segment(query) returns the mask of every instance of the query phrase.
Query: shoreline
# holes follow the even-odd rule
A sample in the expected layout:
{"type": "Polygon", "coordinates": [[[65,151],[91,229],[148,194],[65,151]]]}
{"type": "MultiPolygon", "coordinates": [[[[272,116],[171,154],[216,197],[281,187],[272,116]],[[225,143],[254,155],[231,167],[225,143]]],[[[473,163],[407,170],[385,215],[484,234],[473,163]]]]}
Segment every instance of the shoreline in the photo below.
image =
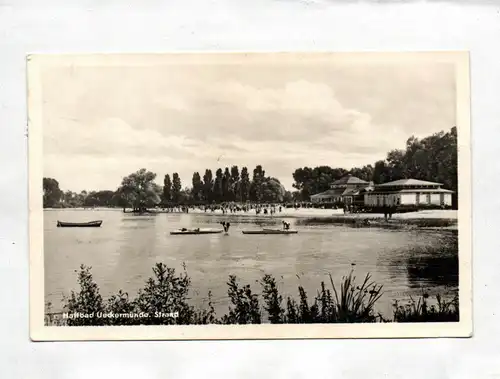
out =
{"type": "MultiPolygon", "coordinates": [[[[264,219],[296,219],[297,224],[306,225],[324,225],[328,224],[337,225],[343,225],[355,227],[368,227],[421,229],[442,230],[457,230],[458,216],[458,211],[454,210],[423,210],[415,212],[399,213],[393,214],[392,218],[386,221],[383,214],[373,213],[350,213],[344,214],[343,210],[339,209],[297,208],[285,208],[280,212],[273,214],[257,214],[252,210],[246,212],[240,211],[232,213],[228,212],[224,213],[219,209],[205,212],[203,209],[195,208],[186,213],[180,210],[176,211],[156,210],[151,212],[148,216],[153,216],[157,214],[187,214],[228,217],[234,216],[239,217],[258,217],[264,219]]],[[[95,208],[91,209],[77,208],[45,208],[44,211],[87,211],[92,212],[103,211],[122,212],[123,208],[95,208]]]]}
{"type": "MultiPolygon", "coordinates": [[[[344,214],[342,209],[299,208],[297,209],[289,208],[284,208],[281,213],[278,212],[272,215],[268,214],[262,214],[256,215],[253,210],[246,212],[240,211],[233,213],[225,213],[224,215],[256,216],[272,218],[287,217],[294,217],[298,218],[309,217],[326,217],[338,216],[354,218],[378,218],[384,215],[380,213],[350,213],[344,214]]],[[[436,219],[440,218],[445,219],[458,219],[457,210],[421,210],[421,211],[401,213],[394,213],[392,219],[416,219],[429,218],[436,219]]],[[[104,207],[88,208],[83,208],[43,208],[43,211],[105,211],[122,212],[123,208],[104,207]]],[[[205,211],[199,208],[189,209],[189,214],[200,214],[223,215],[220,209],[213,211],[205,211]]],[[[149,213],[155,214],[172,213],[174,214],[186,212],[179,211],[153,210],[149,213]]]]}

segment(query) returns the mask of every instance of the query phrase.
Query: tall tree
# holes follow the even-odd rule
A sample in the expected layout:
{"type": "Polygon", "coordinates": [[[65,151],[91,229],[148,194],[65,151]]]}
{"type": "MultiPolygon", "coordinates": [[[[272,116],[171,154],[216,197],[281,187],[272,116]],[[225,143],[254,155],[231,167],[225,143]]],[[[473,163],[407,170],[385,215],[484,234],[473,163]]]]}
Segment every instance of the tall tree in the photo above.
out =
{"type": "Polygon", "coordinates": [[[112,200],[113,202],[114,191],[108,190],[100,190],[102,191],[98,191],[95,193],[95,197],[97,201],[97,205],[107,207],[113,206],[112,200]]]}
{"type": "Polygon", "coordinates": [[[214,200],[213,192],[214,182],[212,172],[210,169],[206,169],[205,173],[203,177],[203,196],[204,200],[210,202],[214,200]]]}
{"type": "MultiPolygon", "coordinates": [[[[313,171],[310,167],[300,168],[296,169],[292,175],[294,180],[293,187],[299,191],[302,200],[308,200],[309,196],[316,193],[316,189],[313,180],[313,171]]],[[[331,184],[331,178],[329,178],[331,184]]]]}
{"type": "Polygon", "coordinates": [[[181,180],[178,173],[173,173],[172,182],[172,201],[177,204],[181,201],[181,193],[182,187],[181,180]]]}
{"type": "Polygon", "coordinates": [[[200,174],[196,171],[193,175],[192,182],[192,189],[191,194],[192,198],[194,201],[198,201],[202,199],[203,195],[203,184],[201,180],[200,174]]]}
{"type": "Polygon", "coordinates": [[[112,201],[115,191],[103,190],[101,191],[92,191],[88,193],[85,199],[84,206],[92,207],[95,206],[108,207],[113,205],[112,201]]]}
{"type": "Polygon", "coordinates": [[[240,197],[241,201],[245,202],[249,200],[250,198],[250,182],[249,175],[247,167],[243,167],[241,173],[240,185],[239,187],[240,197]]]}
{"type": "Polygon", "coordinates": [[[231,175],[230,188],[232,200],[239,201],[241,201],[240,188],[240,182],[239,171],[238,166],[232,166],[231,169],[231,175]]]}
{"type": "Polygon", "coordinates": [[[163,204],[167,205],[167,204],[171,202],[172,198],[172,184],[169,173],[164,176],[164,182],[163,180],[164,185],[163,187],[162,198],[163,204]]]}
{"type": "Polygon", "coordinates": [[[231,195],[231,175],[228,167],[226,167],[222,178],[222,197],[223,201],[230,201],[232,200],[231,195]]]}
{"type": "Polygon", "coordinates": [[[405,160],[405,151],[401,150],[391,150],[387,155],[386,161],[389,168],[389,176],[388,180],[392,181],[393,180],[397,180],[402,179],[406,177],[416,176],[421,177],[421,173],[417,174],[415,171],[413,176],[411,172],[410,172],[404,162],[405,160]]]}
{"type": "Polygon", "coordinates": [[[265,202],[283,202],[286,192],[284,186],[280,183],[278,179],[270,177],[263,179],[261,183],[261,200],[265,202]]]}
{"type": "Polygon", "coordinates": [[[361,179],[369,182],[373,180],[373,175],[374,169],[372,165],[366,165],[360,168],[354,168],[349,171],[350,174],[361,179]]]}
{"type": "Polygon", "coordinates": [[[142,211],[159,203],[161,189],[154,181],[156,177],[156,174],[143,168],[123,178],[121,185],[117,190],[123,200],[123,204],[130,206],[135,210],[139,210],[142,211]]]}
{"type": "Polygon", "coordinates": [[[65,206],[68,207],[80,207],[84,204],[80,204],[78,200],[78,195],[74,192],[73,192],[69,190],[65,192],[64,192],[62,201],[63,201],[65,206]]]}
{"type": "Polygon", "coordinates": [[[52,178],[43,178],[43,207],[53,207],[59,204],[63,196],[63,191],[59,187],[58,181],[52,178]]]}
{"type": "Polygon", "coordinates": [[[180,198],[179,202],[184,204],[189,203],[193,200],[194,200],[193,193],[193,189],[188,187],[185,187],[184,189],[180,191],[180,198]]]}
{"type": "Polygon", "coordinates": [[[79,194],[77,194],[78,203],[82,205],[80,206],[84,206],[88,195],[88,192],[86,190],[82,190],[79,194]]]}
{"type": "Polygon", "coordinates": [[[293,195],[291,191],[285,191],[284,197],[283,198],[283,202],[284,202],[288,203],[293,201],[293,195]]]}
{"type": "Polygon", "coordinates": [[[259,202],[262,200],[262,184],[264,180],[265,176],[265,172],[262,167],[261,165],[257,165],[253,171],[253,176],[250,191],[250,199],[259,202]]]}
{"type": "Polygon", "coordinates": [[[390,180],[390,173],[389,171],[390,169],[384,160],[380,160],[375,163],[374,167],[373,176],[373,180],[375,184],[381,184],[386,182],[390,180]]]}
{"type": "Polygon", "coordinates": [[[412,137],[407,140],[406,150],[402,159],[405,172],[405,177],[410,177],[442,183],[444,187],[455,192],[453,198],[453,207],[457,206],[458,193],[457,156],[457,130],[455,126],[448,132],[439,132],[425,138],[419,139],[412,137]]]}
{"type": "Polygon", "coordinates": [[[223,172],[221,168],[218,168],[216,172],[216,176],[215,177],[213,191],[214,195],[214,199],[217,201],[222,201],[223,195],[223,188],[222,184],[223,172]]]}

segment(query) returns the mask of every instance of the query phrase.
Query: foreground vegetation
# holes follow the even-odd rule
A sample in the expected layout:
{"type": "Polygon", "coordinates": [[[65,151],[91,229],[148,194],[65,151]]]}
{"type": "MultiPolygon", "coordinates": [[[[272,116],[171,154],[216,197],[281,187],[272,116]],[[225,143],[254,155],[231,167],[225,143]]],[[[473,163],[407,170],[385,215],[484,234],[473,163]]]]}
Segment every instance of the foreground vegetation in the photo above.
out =
{"type": "Polygon", "coordinates": [[[387,319],[375,312],[375,305],[383,294],[381,286],[372,281],[369,273],[358,284],[353,270],[343,278],[338,288],[330,277],[329,283],[322,282],[316,296],[311,299],[302,286],[298,287],[298,300],[289,296],[285,299],[279,292],[275,278],[265,274],[260,281],[261,291],[260,295],[252,291],[250,285],[241,285],[235,276],[230,276],[227,284],[230,303],[228,312],[221,317],[217,317],[210,292],[207,309],[197,309],[189,303],[189,293],[191,282],[185,268],[180,274],[158,262],[153,268],[153,275],[133,300],[127,293],[120,291],[105,301],[100,294],[98,285],[94,282],[90,268],[82,265],[78,274],[79,291],[73,291],[65,301],[63,317],[55,317],[48,308],[45,321],[49,325],[68,325],[72,326],[95,325],[231,324],[290,323],[363,323],[386,322],[448,322],[459,321],[459,306],[457,296],[450,301],[437,296],[435,304],[431,304],[429,296],[424,293],[416,301],[411,298],[405,303],[394,301],[393,319],[387,319]]]}

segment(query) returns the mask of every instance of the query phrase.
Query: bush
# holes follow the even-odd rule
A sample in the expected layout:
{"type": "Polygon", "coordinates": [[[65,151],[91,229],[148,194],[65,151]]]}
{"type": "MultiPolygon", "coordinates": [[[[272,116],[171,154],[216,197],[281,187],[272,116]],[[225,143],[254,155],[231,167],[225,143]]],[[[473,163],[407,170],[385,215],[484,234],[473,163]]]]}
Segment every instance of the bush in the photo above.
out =
{"type": "Polygon", "coordinates": [[[138,296],[134,303],[136,311],[146,313],[150,316],[144,320],[146,324],[191,324],[194,314],[194,308],[187,303],[189,289],[191,282],[184,267],[184,272],[180,275],[176,277],[175,269],[166,267],[163,263],[157,263],[153,269],[154,277],[147,280],[145,288],[139,291],[138,296]],[[178,317],[169,317],[164,315],[178,312],[178,317]]]}
{"type": "Polygon", "coordinates": [[[222,316],[222,324],[261,324],[261,316],[258,298],[259,297],[251,292],[250,285],[246,285],[242,288],[240,288],[234,275],[231,275],[227,284],[229,288],[228,293],[232,306],[230,305],[229,314],[222,316]]]}
{"type": "Polygon", "coordinates": [[[279,324],[285,322],[285,311],[281,305],[283,298],[279,293],[277,288],[275,279],[271,275],[265,274],[261,281],[261,285],[263,289],[263,296],[265,304],[265,309],[268,314],[268,322],[275,324],[279,324]]]}
{"type": "Polygon", "coordinates": [[[79,292],[72,291],[65,307],[65,309],[68,313],[75,314],[93,315],[95,317],[78,317],[68,320],[68,325],[78,326],[93,325],[105,325],[105,320],[97,317],[97,313],[101,313],[105,311],[105,307],[97,285],[93,280],[91,272],[91,267],[86,267],[81,264],[78,276],[78,281],[80,288],[79,292]]]}
{"type": "MultiPolygon", "coordinates": [[[[119,314],[131,314],[136,313],[135,304],[129,301],[128,294],[123,292],[120,290],[117,295],[114,295],[109,298],[105,310],[106,313],[119,314]]],[[[137,324],[136,319],[129,317],[131,318],[110,318],[106,321],[108,325],[132,325],[137,324]]]]}

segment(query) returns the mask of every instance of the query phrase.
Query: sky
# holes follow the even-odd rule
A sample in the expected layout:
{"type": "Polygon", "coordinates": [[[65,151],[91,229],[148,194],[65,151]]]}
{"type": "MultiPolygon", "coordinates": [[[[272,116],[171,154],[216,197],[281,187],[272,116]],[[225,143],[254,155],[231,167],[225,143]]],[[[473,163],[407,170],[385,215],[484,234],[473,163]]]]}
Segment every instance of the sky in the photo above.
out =
{"type": "Polygon", "coordinates": [[[156,182],[162,185],[164,175],[179,172],[183,186],[190,186],[193,172],[198,171],[202,175],[208,167],[214,172],[218,167],[247,166],[250,172],[260,163],[268,175],[278,178],[287,189],[292,190],[292,173],[297,167],[325,165],[348,168],[366,165],[385,158],[388,151],[403,147],[410,136],[424,137],[443,130],[447,131],[456,124],[455,69],[449,62],[429,59],[346,59],[341,55],[331,55],[326,59],[310,59],[311,55],[294,55],[285,59],[279,55],[261,54],[264,59],[253,59],[240,54],[236,60],[228,53],[224,58],[196,56],[184,59],[181,54],[172,59],[167,56],[136,62],[126,56],[104,63],[94,59],[92,64],[73,59],[70,64],[51,65],[42,70],[44,176],[55,178],[63,190],[116,190],[123,177],[144,167],[158,174],[156,182]]]}

